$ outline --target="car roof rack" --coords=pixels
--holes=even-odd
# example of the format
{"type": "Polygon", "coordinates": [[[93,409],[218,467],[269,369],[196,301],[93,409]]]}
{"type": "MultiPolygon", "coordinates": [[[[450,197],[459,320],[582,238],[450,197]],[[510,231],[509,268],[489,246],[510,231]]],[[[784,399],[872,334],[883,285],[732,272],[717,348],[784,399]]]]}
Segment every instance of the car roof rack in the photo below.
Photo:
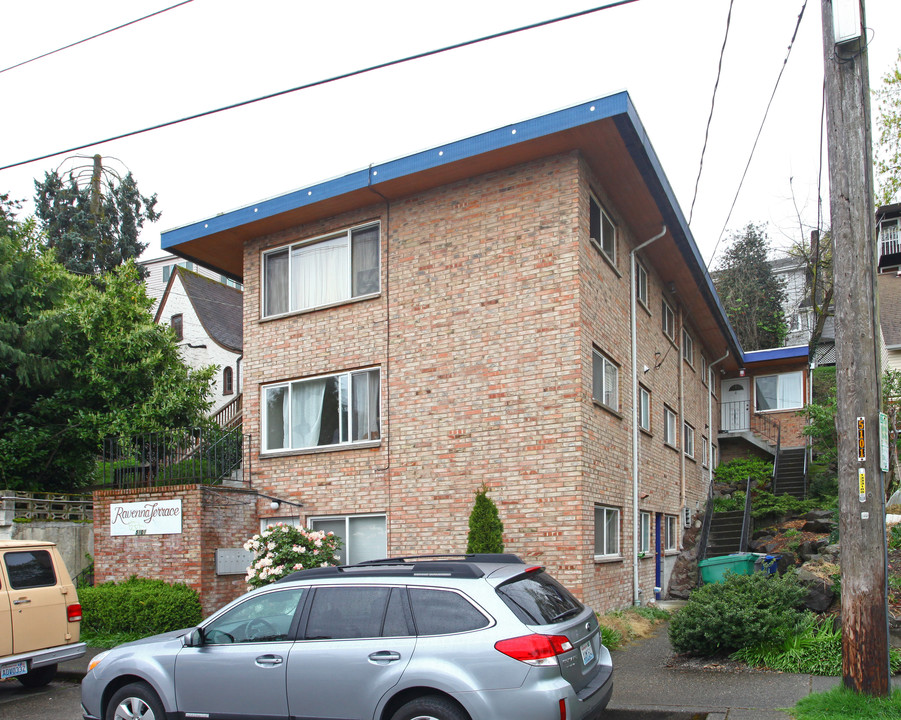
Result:
{"type": "Polygon", "coordinates": [[[277,582],[284,582],[304,579],[337,577],[447,577],[476,579],[486,575],[478,563],[524,563],[518,556],[511,554],[476,554],[457,555],[453,554],[397,557],[366,561],[352,565],[330,566],[300,570],[286,576],[277,582]]]}

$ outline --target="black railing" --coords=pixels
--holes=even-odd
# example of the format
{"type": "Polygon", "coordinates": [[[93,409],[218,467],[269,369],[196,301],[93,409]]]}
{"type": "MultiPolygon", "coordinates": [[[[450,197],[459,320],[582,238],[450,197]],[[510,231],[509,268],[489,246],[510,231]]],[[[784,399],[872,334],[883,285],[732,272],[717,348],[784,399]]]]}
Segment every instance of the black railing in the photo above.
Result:
{"type": "MultiPolygon", "coordinates": [[[[708,493],[704,518],[700,535],[697,544],[698,549],[695,560],[700,561],[706,559],[707,547],[713,512],[713,499],[714,483],[711,477],[708,493]]],[[[700,574],[697,582],[700,582],[700,574]]]]}
{"type": "Polygon", "coordinates": [[[751,412],[750,402],[746,400],[720,403],[720,422],[721,432],[743,432],[750,431],[764,438],[773,443],[778,443],[781,429],[780,424],[768,415],[755,412],[751,412]]]}
{"type": "Polygon", "coordinates": [[[129,437],[110,437],[105,440],[99,487],[136,488],[186,484],[219,484],[228,479],[240,479],[238,474],[249,477],[244,461],[250,459],[250,436],[242,433],[240,425],[230,430],[197,428],[156,432],[129,437]]]}
{"type": "Polygon", "coordinates": [[[747,479],[745,505],[743,519],[742,530],[739,548],[739,552],[744,552],[750,542],[751,526],[751,517],[752,497],[751,488],[752,480],[750,476],[747,479]]]}

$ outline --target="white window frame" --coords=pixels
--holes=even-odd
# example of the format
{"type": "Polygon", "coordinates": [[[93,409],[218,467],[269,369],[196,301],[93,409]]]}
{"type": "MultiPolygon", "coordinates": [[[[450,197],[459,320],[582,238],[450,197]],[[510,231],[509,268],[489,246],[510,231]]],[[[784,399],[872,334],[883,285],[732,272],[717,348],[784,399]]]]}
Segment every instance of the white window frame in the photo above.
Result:
{"type": "Polygon", "coordinates": [[[694,439],[695,431],[693,426],[687,422],[683,422],[683,449],[686,456],[693,459],[694,457],[694,439]]]}
{"type": "Polygon", "coordinates": [[[266,318],[278,317],[298,312],[305,312],[319,308],[342,304],[359,299],[377,296],[381,291],[381,241],[380,222],[371,222],[353,226],[340,231],[269,249],[262,253],[260,272],[261,276],[261,296],[260,309],[261,317],[266,318]],[[339,294],[333,299],[321,302],[303,303],[299,297],[295,304],[295,274],[292,270],[298,253],[302,253],[317,245],[330,243],[337,247],[336,243],[342,239],[346,240],[346,277],[338,279],[335,284],[339,287],[339,294]],[[353,240],[355,234],[364,232],[376,227],[378,233],[376,266],[375,271],[376,289],[355,294],[353,288],[353,240]],[[269,312],[268,275],[268,258],[281,253],[287,253],[287,277],[285,291],[287,295],[285,302],[286,310],[269,312]]]}
{"type": "Polygon", "coordinates": [[[802,409],[804,405],[804,375],[802,370],[754,377],[754,403],[756,412],[771,412],[802,409]],[[777,407],[771,408],[761,408],[760,405],[761,394],[758,390],[758,385],[761,380],[769,379],[776,378],[777,385],[776,394],[777,407]],[[789,377],[795,377],[799,386],[798,404],[790,404],[783,405],[782,388],[783,380],[789,377]]]}
{"type": "Polygon", "coordinates": [[[615,267],[617,259],[617,227],[601,202],[596,198],[594,194],[590,192],[589,221],[589,236],[592,243],[615,267]],[[592,217],[597,213],[598,215],[597,224],[601,237],[597,238],[591,236],[592,217]]]}
{"type": "Polygon", "coordinates": [[[352,564],[366,560],[382,559],[388,556],[387,545],[387,515],[383,513],[363,513],[361,514],[347,514],[312,516],[307,518],[307,527],[311,530],[323,529],[316,526],[320,524],[344,522],[344,534],[342,538],[342,546],[335,557],[343,564],[352,564]],[[355,533],[351,530],[351,524],[356,520],[371,520],[379,518],[383,520],[384,526],[383,538],[384,544],[366,553],[354,546],[355,533]]]}
{"type": "Polygon", "coordinates": [[[636,261],[635,265],[636,271],[636,282],[635,287],[636,295],[636,299],[646,307],[648,306],[648,275],[646,270],[640,262],[636,261]]]}
{"type": "Polygon", "coordinates": [[[638,407],[639,419],[639,428],[649,433],[651,432],[651,394],[649,390],[643,386],[639,384],[639,403],[638,407]]]}
{"type": "Polygon", "coordinates": [[[709,441],[706,436],[702,436],[702,450],[703,454],[701,459],[702,463],[702,467],[707,468],[709,463],[708,454],[709,456],[709,441]]]}
{"type": "Polygon", "coordinates": [[[601,505],[594,505],[595,519],[594,556],[597,559],[612,558],[621,556],[620,548],[621,540],[620,522],[621,512],[619,508],[601,505]],[[615,529],[614,548],[609,547],[607,532],[608,526],[615,529]]]}
{"type": "Polygon", "coordinates": [[[618,412],[619,408],[619,366],[606,355],[597,349],[593,349],[592,362],[592,396],[595,401],[618,412]],[[596,370],[600,366],[600,387],[597,387],[598,374],[596,370]],[[608,390],[608,380],[612,377],[613,389],[608,390]],[[613,397],[608,397],[611,393],[613,397]]]}
{"type": "Polygon", "coordinates": [[[663,439],[665,444],[675,448],[677,447],[677,416],[676,412],[666,405],[664,405],[664,416],[663,439]]]}
{"type": "MultiPolygon", "coordinates": [[[[381,386],[380,367],[370,367],[361,369],[263,385],[260,390],[261,394],[261,423],[262,429],[261,454],[303,451],[320,451],[340,447],[346,447],[358,445],[369,446],[380,443],[381,433],[381,386]],[[339,417],[339,432],[347,435],[340,438],[339,442],[326,445],[291,445],[295,420],[293,416],[294,406],[292,399],[296,386],[315,381],[326,381],[335,377],[338,383],[340,396],[339,405],[347,408],[346,426],[342,425],[339,417]],[[376,436],[360,439],[353,439],[359,428],[355,427],[356,417],[353,404],[354,378],[363,375],[367,375],[366,384],[371,383],[373,374],[377,377],[379,385],[375,408],[369,408],[368,419],[377,426],[368,433],[376,436]],[[285,441],[282,447],[268,447],[269,431],[268,392],[286,389],[286,394],[282,402],[287,404],[287,419],[284,418],[283,434],[285,441]]],[[[367,399],[372,398],[369,392],[367,399]]]]}
{"type": "Polygon", "coordinates": [[[661,300],[662,306],[661,312],[662,314],[661,328],[665,336],[675,343],[675,312],[671,306],[664,300],[661,300]]]}
{"type": "Polygon", "coordinates": [[[689,365],[694,366],[694,344],[692,336],[687,329],[683,327],[682,332],[682,357],[689,365]]]}
{"type": "Polygon", "coordinates": [[[650,553],[651,523],[651,512],[641,511],[639,515],[640,522],[639,541],[639,545],[638,552],[645,554],[650,553]]]}
{"type": "Polygon", "coordinates": [[[705,355],[702,353],[700,354],[701,366],[702,370],[701,371],[702,382],[706,387],[709,383],[709,366],[708,361],[705,355]]]}
{"type": "Polygon", "coordinates": [[[678,529],[679,519],[677,515],[667,515],[664,515],[664,552],[673,552],[678,550],[678,529]]]}

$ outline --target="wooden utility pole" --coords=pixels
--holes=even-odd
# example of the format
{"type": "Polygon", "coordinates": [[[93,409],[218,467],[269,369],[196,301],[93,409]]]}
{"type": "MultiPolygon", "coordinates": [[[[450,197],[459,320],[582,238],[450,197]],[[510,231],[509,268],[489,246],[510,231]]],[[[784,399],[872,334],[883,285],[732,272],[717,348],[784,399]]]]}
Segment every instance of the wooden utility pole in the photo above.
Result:
{"type": "Polygon", "coordinates": [[[868,695],[887,696],[889,691],[886,534],[883,478],[880,469],[879,425],[881,366],[879,355],[875,284],[876,264],[874,196],[867,51],[866,46],[864,0],[859,0],[859,38],[836,43],[832,6],[846,5],[845,0],[821,0],[825,67],[835,310],[838,457],[841,560],[841,596],[843,647],[843,682],[846,687],[868,695]]]}

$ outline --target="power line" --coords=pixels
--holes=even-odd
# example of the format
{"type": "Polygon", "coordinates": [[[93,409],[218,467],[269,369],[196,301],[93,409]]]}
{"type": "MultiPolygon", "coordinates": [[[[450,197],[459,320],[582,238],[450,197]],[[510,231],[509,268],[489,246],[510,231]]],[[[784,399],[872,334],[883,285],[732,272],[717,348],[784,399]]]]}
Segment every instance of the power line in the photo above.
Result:
{"type": "Polygon", "coordinates": [[[690,226],[693,216],[693,212],[697,196],[709,134],[713,116],[717,90],[720,81],[723,59],[731,24],[731,18],[734,0],[730,0],[730,4],[727,17],[725,34],[720,54],[716,79],[713,92],[710,111],[705,132],[704,142],[701,155],[698,173],[696,180],[693,197],[690,210],[689,221],[690,226]]]}
{"type": "Polygon", "coordinates": [[[715,245],[712,253],[708,262],[708,269],[712,263],[717,250],[735,207],[743,184],[746,177],[770,109],[793,47],[807,4],[807,0],[804,1],[798,17],[795,29],[790,42],[786,56],[777,78],[774,88],[767,106],[740,182],[725,222],[715,245]]]}
{"type": "Polygon", "coordinates": [[[0,69],[1,74],[62,51],[76,46],[137,23],[194,1],[192,0],[184,0],[184,1],[158,11],[149,14],[107,30],[95,34],[88,37],[47,52],[5,68],[0,69]]]}
{"type": "Polygon", "coordinates": [[[610,3],[570,14],[473,39],[374,65],[265,95],[176,119],[160,123],[138,130],[122,133],[117,135],[52,152],[25,160],[1,166],[0,171],[10,169],[53,157],[74,152],[98,145],[145,133],[268,100],[379,70],[470,46],[488,41],[569,20],[632,3],[638,0],[618,0],[610,3]]]}

